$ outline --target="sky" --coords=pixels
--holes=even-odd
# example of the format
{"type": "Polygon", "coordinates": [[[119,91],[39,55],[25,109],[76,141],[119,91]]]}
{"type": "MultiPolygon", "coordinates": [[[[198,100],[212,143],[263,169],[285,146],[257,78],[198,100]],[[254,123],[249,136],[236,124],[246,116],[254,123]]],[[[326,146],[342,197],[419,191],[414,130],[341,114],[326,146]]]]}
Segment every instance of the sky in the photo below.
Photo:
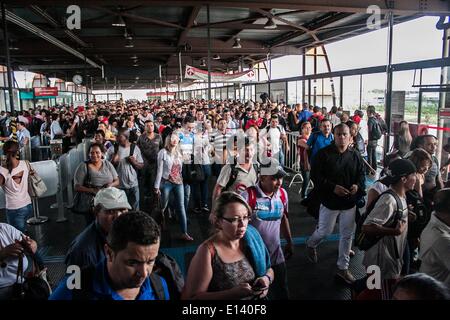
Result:
{"type": "MultiPolygon", "coordinates": [[[[437,17],[424,17],[399,24],[394,26],[393,63],[397,63],[420,60],[440,58],[442,53],[442,31],[435,29],[437,17]]],[[[326,49],[329,57],[332,71],[337,71],[372,66],[383,65],[387,63],[387,29],[385,28],[326,45],[326,49]]],[[[272,78],[277,79],[301,75],[301,56],[287,56],[272,60],[272,78]]],[[[393,85],[393,90],[410,90],[413,83],[414,71],[396,73],[393,85]]],[[[364,76],[364,89],[368,90],[377,88],[384,89],[386,80],[384,74],[364,76]]],[[[423,71],[423,84],[435,84],[439,82],[440,69],[436,68],[423,71]]],[[[149,90],[123,90],[123,99],[146,99],[145,93],[149,90]]],[[[26,82],[29,83],[33,77],[33,72],[16,72],[16,79],[20,87],[25,87],[26,82]]],[[[359,86],[359,76],[346,78],[346,86],[359,86]]],[[[326,72],[323,63],[319,68],[319,72],[326,72]]],[[[308,74],[312,71],[311,67],[306,69],[308,74]]]]}

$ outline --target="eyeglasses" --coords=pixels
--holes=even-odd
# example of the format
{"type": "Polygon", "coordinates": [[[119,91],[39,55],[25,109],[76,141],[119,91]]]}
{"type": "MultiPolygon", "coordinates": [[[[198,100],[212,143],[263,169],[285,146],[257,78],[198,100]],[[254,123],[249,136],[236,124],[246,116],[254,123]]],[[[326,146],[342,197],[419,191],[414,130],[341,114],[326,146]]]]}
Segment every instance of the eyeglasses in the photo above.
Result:
{"type": "Polygon", "coordinates": [[[245,216],[241,218],[235,217],[236,218],[232,218],[220,217],[224,220],[230,223],[230,224],[237,225],[241,222],[244,223],[244,222],[248,222],[252,219],[249,216],[245,216]]]}

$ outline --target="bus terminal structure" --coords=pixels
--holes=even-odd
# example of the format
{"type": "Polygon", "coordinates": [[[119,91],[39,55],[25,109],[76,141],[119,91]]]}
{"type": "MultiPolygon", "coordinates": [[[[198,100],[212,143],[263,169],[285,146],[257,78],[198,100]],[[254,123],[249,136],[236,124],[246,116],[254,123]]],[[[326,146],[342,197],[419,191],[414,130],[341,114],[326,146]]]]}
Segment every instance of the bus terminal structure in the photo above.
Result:
{"type": "MultiPolygon", "coordinates": [[[[406,119],[419,130],[421,125],[438,136],[437,156],[443,164],[449,158],[443,147],[450,139],[450,23],[445,20],[450,14],[450,2],[439,0],[401,0],[389,1],[371,0],[351,1],[347,0],[213,1],[133,0],[125,1],[19,1],[1,2],[0,83],[0,111],[10,112],[29,109],[41,105],[55,107],[63,105],[86,106],[95,101],[120,101],[125,90],[147,90],[149,99],[181,99],[260,101],[265,92],[272,101],[291,105],[304,102],[323,107],[341,106],[346,110],[363,109],[370,103],[364,100],[364,82],[374,76],[381,76],[384,84],[370,102],[375,105],[385,119],[388,129],[382,149],[386,154],[392,146],[397,123],[406,119]],[[442,32],[442,54],[438,57],[421,61],[394,62],[395,26],[426,16],[435,16],[437,21],[435,28],[442,32]],[[325,46],[382,28],[387,30],[385,64],[334,71],[325,46]],[[297,56],[301,68],[295,77],[273,78],[275,60],[287,56],[297,56]],[[405,91],[395,90],[396,76],[407,73],[410,77],[411,91],[415,93],[412,111],[405,108],[405,91]],[[252,71],[252,81],[214,80],[214,74],[230,75],[252,71]],[[186,77],[188,66],[202,70],[206,76],[202,82],[186,77]],[[31,86],[20,86],[16,79],[18,72],[33,73],[31,86]],[[431,82],[423,81],[423,74],[438,70],[440,76],[431,82]],[[355,99],[350,100],[348,92],[356,92],[355,99]],[[431,111],[429,116],[424,116],[424,108],[431,111]],[[431,104],[430,96],[438,96],[431,104]]],[[[67,218],[62,204],[73,197],[70,175],[86,154],[87,144],[80,144],[67,155],[40,172],[51,177],[54,184],[45,199],[39,200],[41,209],[49,207],[56,200],[58,213],[44,212],[61,224],[51,222],[35,226],[35,236],[43,245],[46,262],[53,263],[52,275],[59,278],[63,275],[62,258],[72,238],[61,241],[59,237],[75,237],[82,224],[78,217],[67,218]]],[[[316,281],[297,290],[292,286],[296,298],[349,298],[349,291],[329,286],[321,276],[330,271],[325,268],[313,270],[297,258],[289,268],[303,267],[308,271],[301,275],[290,272],[290,283],[308,281],[311,274],[316,281]],[[320,288],[331,291],[314,294],[320,288]]],[[[167,252],[176,257],[183,270],[195,251],[196,246],[179,246],[166,233],[162,242],[167,252]]],[[[291,220],[299,227],[295,235],[295,245],[304,245],[306,234],[313,224],[303,212],[291,220]]],[[[203,222],[194,217],[192,224],[200,238],[209,232],[203,222]]],[[[336,237],[332,237],[323,259],[335,259],[332,250],[336,237]]],[[[296,159],[290,158],[286,166],[294,171],[296,159]]],[[[299,207],[298,199],[289,203],[299,207]]]]}

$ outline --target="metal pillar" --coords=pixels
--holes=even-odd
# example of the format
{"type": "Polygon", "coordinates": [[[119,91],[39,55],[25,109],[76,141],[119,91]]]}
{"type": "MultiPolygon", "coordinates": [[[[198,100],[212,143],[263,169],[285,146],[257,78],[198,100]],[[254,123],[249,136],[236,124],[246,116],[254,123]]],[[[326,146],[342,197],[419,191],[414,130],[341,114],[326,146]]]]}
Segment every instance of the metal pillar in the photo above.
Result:
{"type": "Polygon", "coordinates": [[[208,62],[207,61],[208,69],[208,105],[210,104],[211,96],[211,44],[210,25],[210,7],[208,3],[207,8],[207,27],[208,47],[208,54],[207,58],[208,62]]]}
{"type": "Polygon", "coordinates": [[[8,88],[9,98],[10,110],[13,115],[14,109],[13,86],[13,71],[11,65],[9,47],[9,40],[7,27],[6,12],[5,5],[2,1],[1,6],[2,15],[3,23],[3,39],[5,43],[5,47],[6,63],[8,78],[8,88]]]}
{"type": "MultiPolygon", "coordinates": [[[[317,47],[314,47],[313,50],[313,72],[315,76],[317,73],[317,47]]],[[[316,106],[317,92],[317,81],[315,78],[313,81],[313,98],[314,106],[316,106]]]]}
{"type": "MultiPolygon", "coordinates": [[[[302,62],[302,76],[306,76],[306,49],[303,49],[302,62]]],[[[305,79],[302,79],[302,103],[306,102],[305,101],[306,93],[305,79]]]]}
{"type": "Polygon", "coordinates": [[[360,74],[360,80],[359,87],[360,85],[359,95],[360,95],[359,110],[363,109],[362,108],[362,87],[363,83],[362,74],[360,74]]]}
{"type": "Polygon", "coordinates": [[[340,103],[340,107],[344,108],[343,107],[343,89],[344,83],[343,76],[340,76],[340,98],[339,96],[340,103]]]}
{"type": "Polygon", "coordinates": [[[86,99],[85,102],[87,107],[89,104],[89,96],[88,85],[87,70],[86,65],[87,67],[86,55],[85,57],[85,61],[84,74],[86,94],[86,99]]]}
{"type": "MultiPolygon", "coordinates": [[[[445,127],[444,119],[441,118],[440,114],[440,110],[444,109],[446,108],[447,92],[441,91],[439,95],[438,123],[437,124],[438,127],[445,127]]],[[[443,158],[442,149],[445,142],[443,141],[444,135],[443,130],[438,130],[437,135],[438,140],[438,144],[436,152],[436,156],[440,161],[440,163],[444,163],[448,160],[443,158]]],[[[448,28],[443,31],[443,42],[442,57],[445,58],[449,57],[450,45],[450,29],[448,28]]],[[[448,76],[449,76],[448,72],[447,67],[442,67],[441,70],[440,84],[442,88],[442,86],[447,84],[449,80],[448,76]]]]}
{"type": "Polygon", "coordinates": [[[387,78],[386,94],[385,103],[385,119],[387,126],[387,134],[385,135],[384,148],[384,156],[390,150],[390,146],[391,122],[392,96],[392,84],[393,80],[392,59],[393,34],[393,15],[392,11],[388,11],[388,61],[386,70],[387,78]]]}

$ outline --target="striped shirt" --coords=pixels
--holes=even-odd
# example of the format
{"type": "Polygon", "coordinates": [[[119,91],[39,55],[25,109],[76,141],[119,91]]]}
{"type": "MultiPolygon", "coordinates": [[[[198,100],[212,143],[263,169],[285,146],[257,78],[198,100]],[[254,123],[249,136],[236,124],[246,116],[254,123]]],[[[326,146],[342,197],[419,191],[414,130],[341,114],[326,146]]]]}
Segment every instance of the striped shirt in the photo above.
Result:
{"type": "Polygon", "coordinates": [[[227,145],[227,141],[232,137],[232,134],[227,131],[224,135],[222,132],[216,131],[212,133],[210,137],[211,137],[210,141],[214,149],[215,156],[214,159],[215,163],[221,164],[225,164],[226,162],[227,153],[226,151],[228,147],[227,145]]]}

